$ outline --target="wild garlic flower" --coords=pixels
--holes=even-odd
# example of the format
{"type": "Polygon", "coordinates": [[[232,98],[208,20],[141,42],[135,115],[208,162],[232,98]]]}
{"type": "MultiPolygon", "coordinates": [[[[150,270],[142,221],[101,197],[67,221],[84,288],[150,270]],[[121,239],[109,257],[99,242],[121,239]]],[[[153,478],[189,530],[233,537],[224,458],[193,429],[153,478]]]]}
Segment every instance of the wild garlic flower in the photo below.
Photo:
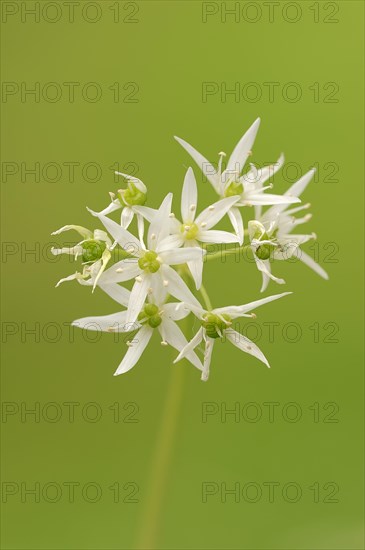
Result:
{"type": "MultiPolygon", "coordinates": [[[[251,245],[257,267],[262,274],[262,283],[261,292],[265,291],[270,279],[280,284],[285,284],[284,279],[275,277],[271,271],[271,261],[276,260],[286,260],[294,257],[301,260],[323,278],[328,280],[328,276],[323,268],[316,263],[311,257],[302,250],[299,246],[312,239],[316,239],[316,234],[291,234],[298,225],[305,223],[311,219],[311,213],[298,218],[293,215],[309,208],[311,204],[307,203],[301,206],[289,209],[284,205],[274,205],[263,214],[259,205],[255,209],[256,219],[249,222],[248,229],[251,245]]],[[[291,186],[287,193],[300,196],[307,186],[316,171],[312,169],[291,186]]]]}
{"type": "Polygon", "coordinates": [[[111,257],[110,249],[112,244],[106,232],[98,229],[93,232],[84,227],[76,225],[67,225],[52,233],[52,235],[58,235],[66,231],[73,230],[77,231],[83,239],[73,247],[66,247],[58,249],[52,247],[51,251],[53,255],[67,254],[75,256],[76,261],[80,256],[83,261],[83,273],[77,272],[67,277],[63,278],[57,283],[57,287],[64,282],[76,279],[81,284],[91,284],[95,288],[101,275],[105,269],[111,257]]]}
{"type": "Polygon", "coordinates": [[[147,248],[144,242],[137,239],[128,231],[107,217],[98,215],[99,219],[118,244],[128,253],[129,257],[117,263],[106,271],[100,279],[101,284],[127,281],[134,278],[135,282],[132,290],[127,312],[126,323],[133,323],[137,318],[149,292],[160,287],[166,287],[169,294],[182,301],[198,303],[186,284],[176,271],[169,266],[178,265],[202,257],[206,252],[200,248],[190,247],[185,248],[171,247],[169,237],[172,194],[170,193],[165,198],[150,225],[147,236],[147,248]]]}
{"type": "MultiPolygon", "coordinates": [[[[121,311],[110,315],[85,317],[74,321],[71,325],[85,330],[126,333],[138,331],[127,343],[128,350],[114,374],[119,375],[127,372],[135,366],[148,344],[154,332],[158,332],[161,338],[161,346],[171,346],[178,351],[182,350],[188,343],[177,322],[191,314],[188,308],[179,307],[181,303],[170,302],[166,303],[167,293],[166,288],[162,287],[155,293],[150,293],[142,308],[137,320],[132,323],[127,322],[127,310],[121,311]]],[[[199,370],[203,370],[203,365],[193,350],[186,354],[186,358],[199,370]]],[[[131,293],[123,288],[124,293],[116,301],[127,308],[131,298],[131,293]]],[[[115,287],[114,289],[115,295],[119,292],[115,287]]],[[[118,284],[110,285],[121,288],[118,284]]]]}
{"type": "Polygon", "coordinates": [[[230,306],[214,309],[208,311],[201,306],[198,308],[191,304],[186,305],[196,316],[201,321],[201,327],[193,338],[180,353],[174,362],[176,363],[197,347],[203,340],[205,345],[203,369],[201,379],[204,381],[208,380],[213,349],[216,339],[227,340],[242,351],[254,356],[270,368],[268,361],[257,345],[243,335],[232,328],[232,320],[242,317],[256,317],[252,310],[265,304],[291,294],[291,292],[286,292],[281,294],[275,295],[240,306],[230,306]]]}
{"type": "Polygon", "coordinates": [[[265,186],[261,185],[281,166],[284,159],[282,155],[276,165],[261,170],[257,178],[257,172],[251,164],[251,170],[245,175],[241,175],[248,157],[253,154],[251,150],[260,124],[259,117],[243,136],[237,144],[228,160],[226,168],[222,170],[223,158],[227,155],[223,152],[219,153],[218,169],[193,147],[184,140],[175,136],[176,139],[195,161],[218,195],[223,198],[239,195],[240,199],[232,205],[228,212],[232,225],[241,245],[243,243],[244,235],[243,221],[239,208],[245,206],[287,204],[297,203],[301,201],[295,196],[286,195],[286,196],[264,193],[268,189],[272,189],[272,184],[265,186]]]}
{"type": "MultiPolygon", "coordinates": [[[[225,198],[211,205],[196,216],[198,198],[198,194],[196,180],[192,168],[189,168],[186,173],[183,186],[181,198],[181,223],[174,215],[171,219],[171,224],[170,235],[166,241],[171,247],[200,247],[199,242],[208,243],[238,243],[237,236],[226,231],[212,230],[213,227],[221,220],[231,207],[239,198],[238,196],[225,198]]],[[[196,257],[197,258],[186,261],[195,283],[197,289],[199,289],[202,283],[203,261],[203,254],[196,257]]]]}

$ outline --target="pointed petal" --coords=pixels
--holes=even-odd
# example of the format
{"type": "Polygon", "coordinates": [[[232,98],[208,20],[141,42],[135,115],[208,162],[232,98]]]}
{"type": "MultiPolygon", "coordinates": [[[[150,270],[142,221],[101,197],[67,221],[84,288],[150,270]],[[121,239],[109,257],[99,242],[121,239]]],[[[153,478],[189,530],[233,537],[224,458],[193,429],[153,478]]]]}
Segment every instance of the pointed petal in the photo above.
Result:
{"type": "Polygon", "coordinates": [[[142,246],[140,241],[135,237],[127,230],[106,216],[100,215],[88,209],[92,214],[100,219],[104,226],[114,239],[120,246],[126,250],[130,248],[133,249],[133,255],[138,256],[142,253],[142,246]]]}
{"type": "Polygon", "coordinates": [[[140,276],[140,280],[135,282],[132,289],[128,306],[126,321],[128,323],[134,323],[142,309],[146,299],[150,285],[152,276],[144,273],[140,276]]]}
{"type": "MultiPolygon", "coordinates": [[[[172,321],[165,318],[162,324],[163,325],[164,337],[167,342],[178,351],[182,351],[188,343],[183,333],[176,323],[172,321]]],[[[200,370],[202,370],[202,365],[200,361],[195,352],[191,351],[185,356],[194,366],[200,370]]]]}
{"type": "Polygon", "coordinates": [[[242,217],[239,209],[235,207],[233,207],[228,211],[228,215],[235,232],[239,240],[239,244],[242,246],[244,239],[244,229],[242,217]]]}
{"type": "Polygon", "coordinates": [[[163,277],[167,284],[167,291],[173,296],[179,300],[186,302],[187,305],[192,305],[201,310],[201,306],[198,301],[187,286],[183,280],[174,269],[166,265],[162,265],[160,269],[162,271],[163,277]]]}
{"type": "Polygon", "coordinates": [[[239,202],[244,206],[247,205],[284,205],[284,207],[289,204],[297,203],[301,202],[299,198],[293,197],[286,195],[278,195],[266,193],[250,193],[239,202]]]}
{"type": "Polygon", "coordinates": [[[118,262],[108,269],[104,271],[99,280],[99,285],[124,282],[128,280],[132,279],[141,274],[142,271],[138,265],[137,260],[128,259],[118,262]],[[116,271],[118,270],[123,270],[120,272],[116,271]]]}
{"type": "Polygon", "coordinates": [[[83,227],[84,226],[72,225],[66,225],[55,231],[50,234],[53,235],[58,235],[65,231],[74,230],[78,232],[83,238],[85,240],[94,238],[93,237],[93,233],[89,230],[88,229],[83,227]]]}
{"type": "Polygon", "coordinates": [[[151,222],[155,215],[157,214],[158,210],[145,206],[135,205],[134,204],[133,209],[136,213],[140,214],[149,222],[151,222]]]}
{"type": "Polygon", "coordinates": [[[199,290],[201,286],[202,282],[203,266],[203,256],[197,258],[196,259],[187,261],[187,264],[191,274],[194,280],[197,290],[199,290]]]}
{"type": "Polygon", "coordinates": [[[105,216],[123,207],[119,201],[114,201],[112,202],[111,202],[109,206],[108,206],[104,209],[97,214],[99,215],[103,215],[105,216]]]}
{"type": "Polygon", "coordinates": [[[243,136],[237,144],[230,157],[228,161],[226,170],[222,175],[222,180],[225,172],[231,173],[236,171],[240,174],[242,171],[244,166],[253,146],[260,123],[260,118],[255,120],[255,121],[243,136]]]}
{"type": "Polygon", "coordinates": [[[299,251],[298,257],[301,261],[313,270],[324,279],[328,281],[329,277],[326,271],[306,253],[302,250],[299,251]]]}
{"type": "Polygon", "coordinates": [[[228,329],[225,331],[225,335],[228,340],[239,349],[255,357],[265,364],[266,366],[270,368],[268,361],[265,356],[259,348],[249,339],[238,332],[232,329],[228,329]]]}
{"type": "Polygon", "coordinates": [[[234,234],[229,232],[217,230],[210,230],[208,231],[201,231],[199,234],[199,241],[207,243],[235,243],[239,242],[239,238],[234,234]]]}
{"type": "MultiPolygon", "coordinates": [[[[285,192],[284,196],[295,197],[299,197],[304,191],[311,180],[315,172],[315,169],[311,169],[296,182],[285,192]]],[[[265,218],[269,219],[273,219],[277,214],[285,210],[285,206],[278,204],[268,210],[265,214],[265,218]]]]}
{"type": "Polygon", "coordinates": [[[186,306],[181,302],[172,302],[165,304],[162,306],[164,313],[165,316],[174,321],[182,320],[183,319],[187,317],[190,313],[190,311],[187,306],[186,306]]]}
{"type": "Polygon", "coordinates": [[[126,324],[126,311],[123,311],[108,315],[102,316],[92,316],[86,317],[76,320],[72,322],[72,326],[82,329],[95,331],[112,332],[128,332],[137,328],[139,328],[137,324],[134,329],[126,324]]]}
{"type": "Polygon", "coordinates": [[[124,207],[122,211],[121,218],[121,226],[126,229],[128,228],[133,218],[134,214],[133,210],[132,209],[128,207],[124,207]]]}
{"type": "Polygon", "coordinates": [[[161,241],[160,242],[158,248],[158,253],[162,252],[167,251],[181,247],[183,245],[184,241],[181,231],[177,234],[170,235],[161,241]]]}
{"type": "Polygon", "coordinates": [[[116,283],[106,284],[102,284],[101,285],[99,281],[98,287],[100,288],[108,295],[114,300],[120,304],[126,307],[128,306],[130,295],[130,291],[116,283]]]}
{"type": "Polygon", "coordinates": [[[183,186],[181,200],[181,213],[182,219],[184,223],[190,223],[194,221],[197,204],[197,199],[198,197],[196,181],[193,170],[190,166],[186,173],[183,186]]]}
{"type": "Polygon", "coordinates": [[[203,338],[203,328],[201,327],[195,335],[190,342],[188,342],[184,348],[180,351],[180,353],[174,361],[174,363],[176,363],[186,356],[189,353],[193,350],[200,344],[203,338]]]}
{"type": "Polygon", "coordinates": [[[137,362],[141,356],[153,334],[153,329],[148,326],[143,326],[134,337],[133,341],[129,347],[127,352],[115,373],[113,374],[116,376],[125,373],[134,367],[137,362]]]}
{"type": "Polygon", "coordinates": [[[207,230],[208,230],[215,226],[224,216],[236,202],[241,198],[238,194],[237,196],[229,197],[223,199],[216,202],[201,212],[196,219],[195,223],[200,227],[202,223],[206,224],[202,227],[207,230]]]}
{"type": "Polygon", "coordinates": [[[214,313],[219,314],[227,314],[234,319],[239,317],[246,313],[252,312],[255,309],[265,304],[276,300],[288,295],[292,294],[292,292],[287,292],[275,295],[274,295],[258,300],[239,306],[231,306],[215,309],[213,311],[214,313]]]}
{"type": "MultiPolygon", "coordinates": [[[[272,280],[279,284],[285,284],[285,280],[280,278],[275,277],[271,272],[271,265],[269,260],[263,260],[259,259],[255,254],[254,256],[255,261],[258,269],[260,271],[272,280]]],[[[260,291],[262,292],[266,289],[268,282],[264,277],[262,286],[260,291]]]]}
{"type": "Polygon", "coordinates": [[[149,227],[147,241],[149,250],[156,250],[159,244],[163,239],[169,235],[169,214],[171,213],[172,193],[169,193],[162,202],[159,209],[156,214],[153,218],[149,227]]]}
{"type": "Polygon", "coordinates": [[[159,256],[160,256],[164,264],[171,265],[176,265],[185,263],[190,260],[198,259],[202,259],[206,252],[206,251],[199,247],[184,247],[180,248],[176,248],[168,251],[159,252],[159,256]]]}
{"type": "Polygon", "coordinates": [[[176,140],[190,155],[197,164],[205,176],[212,185],[219,194],[219,181],[216,169],[210,162],[193,147],[183,139],[174,136],[176,140]]]}

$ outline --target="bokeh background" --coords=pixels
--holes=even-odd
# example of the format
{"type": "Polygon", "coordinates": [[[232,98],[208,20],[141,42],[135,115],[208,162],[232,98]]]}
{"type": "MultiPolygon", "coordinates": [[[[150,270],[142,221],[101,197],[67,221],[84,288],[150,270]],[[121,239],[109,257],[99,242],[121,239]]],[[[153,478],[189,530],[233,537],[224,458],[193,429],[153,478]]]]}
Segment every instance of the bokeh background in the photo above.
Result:
{"type": "MultiPolygon", "coordinates": [[[[363,4],[359,1],[313,2],[239,2],[157,1],[120,2],[107,0],[70,6],[65,2],[2,2],[2,163],[3,283],[2,452],[2,549],[362,549],[363,485],[362,254],[363,144],[363,4]],[[273,179],[278,194],[314,164],[319,170],[302,199],[312,203],[313,220],[307,226],[319,239],[306,248],[331,275],[327,283],[301,263],[275,264],[275,273],[285,278],[293,296],[260,309],[257,321],[246,330],[270,359],[272,370],[227,344],[216,345],[209,383],[200,383],[199,372],[187,364],[172,365],[173,354],[154,339],[137,366],[125,376],[112,377],[127,347],[121,337],[70,332],[69,323],[77,317],[115,312],[119,307],[105,295],[69,282],[55,290],[55,283],[76,269],[68,258],[54,259],[49,252],[51,244],[73,242],[74,234],[52,239],[51,232],[69,222],[93,228],[95,223],[84,206],[100,209],[109,203],[108,193],[123,185],[113,175],[115,167],[138,175],[148,185],[150,206],[157,206],[168,191],[173,191],[176,212],[185,169],[192,163],[172,137],[182,136],[216,162],[218,151],[229,152],[257,115],[263,119],[251,161],[261,164],[275,161],[283,150],[289,165],[273,179]],[[208,402],[212,415],[202,417],[208,402]],[[238,415],[225,415],[226,409],[238,410],[238,415]]],[[[214,305],[237,304],[259,298],[260,277],[253,265],[230,258],[226,263],[206,264],[205,283],[214,305]]],[[[196,170],[201,207],[215,200],[212,190],[196,170]]],[[[265,296],[283,290],[272,282],[265,296]]]]}

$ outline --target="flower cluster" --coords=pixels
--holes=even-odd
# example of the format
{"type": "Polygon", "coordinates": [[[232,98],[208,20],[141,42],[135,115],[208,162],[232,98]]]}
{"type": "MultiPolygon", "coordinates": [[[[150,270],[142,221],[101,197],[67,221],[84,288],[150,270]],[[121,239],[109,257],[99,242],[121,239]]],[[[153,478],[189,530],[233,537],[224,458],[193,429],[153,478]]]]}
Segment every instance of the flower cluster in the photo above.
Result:
{"type": "Polygon", "coordinates": [[[57,286],[64,281],[75,279],[81,284],[100,288],[124,308],[120,311],[106,316],[88,317],[76,320],[73,325],[83,329],[131,333],[128,349],[115,374],[119,375],[128,371],[137,363],[153,334],[157,330],[163,346],[171,346],[179,352],[174,363],[184,357],[200,370],[202,380],[208,379],[213,348],[216,340],[228,341],[241,350],[254,356],[269,367],[267,359],[256,345],[232,326],[235,319],[242,317],[255,317],[254,309],[291,293],[273,295],[244,305],[213,308],[202,281],[205,263],[217,257],[243,250],[250,251],[262,276],[261,292],[267,289],[270,279],[282,285],[284,280],[273,275],[270,267],[274,260],[286,260],[294,255],[327,280],[327,273],[299,247],[310,239],[316,238],[314,234],[292,234],[293,229],[310,219],[309,213],[300,218],[293,215],[311,206],[301,204],[300,197],[314,174],[312,169],[280,196],[266,191],[273,187],[269,181],[285,162],[282,154],[274,165],[258,170],[252,163],[245,172],[245,166],[254,142],[260,122],[258,118],[236,145],[224,168],[224,153],[220,153],[217,168],[185,140],[176,138],[193,159],[218,195],[218,200],[201,211],[198,207],[198,191],[193,169],[188,167],[182,189],[180,219],[172,212],[172,192],[167,195],[158,209],[147,206],[147,188],[141,180],[133,176],[116,172],[127,180],[127,188],[110,194],[111,203],[100,213],[87,209],[105,228],[92,231],[78,225],[67,225],[52,234],[57,235],[68,230],[76,230],[83,240],[71,248],[53,249],[53,254],[69,254],[82,259],[82,270],[60,280],[57,286]],[[177,322],[191,314],[199,320],[200,327],[189,343],[177,322]],[[232,232],[214,229],[226,215],[232,224],[232,232]],[[219,253],[209,254],[210,244],[225,244],[219,253]],[[120,224],[108,216],[117,210],[121,211],[120,224]],[[135,217],[138,237],[128,230],[135,217]],[[120,284],[133,281],[131,291],[120,284]],[[202,360],[198,354],[202,341],[204,345],[202,360]],[[117,251],[121,259],[110,265],[117,251]],[[197,297],[198,290],[204,303],[204,308],[197,297]],[[250,220],[250,213],[254,211],[255,218],[250,220]]]}

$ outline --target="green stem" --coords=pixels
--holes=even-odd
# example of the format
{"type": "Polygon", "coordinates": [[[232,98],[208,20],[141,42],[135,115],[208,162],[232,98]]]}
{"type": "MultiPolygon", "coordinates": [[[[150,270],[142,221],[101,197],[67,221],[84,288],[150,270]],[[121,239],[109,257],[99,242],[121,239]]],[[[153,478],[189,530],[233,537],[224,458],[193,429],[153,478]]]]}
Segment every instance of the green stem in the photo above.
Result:
{"type": "Polygon", "coordinates": [[[211,311],[213,308],[208,294],[203,284],[201,284],[200,291],[201,294],[205,304],[207,311],[211,311]]]}
{"type": "Polygon", "coordinates": [[[221,250],[212,254],[208,254],[204,257],[204,261],[210,261],[215,259],[224,257],[230,255],[237,254],[241,252],[245,251],[251,248],[251,246],[249,245],[244,245],[238,248],[235,247],[227,250],[221,250]]]}

